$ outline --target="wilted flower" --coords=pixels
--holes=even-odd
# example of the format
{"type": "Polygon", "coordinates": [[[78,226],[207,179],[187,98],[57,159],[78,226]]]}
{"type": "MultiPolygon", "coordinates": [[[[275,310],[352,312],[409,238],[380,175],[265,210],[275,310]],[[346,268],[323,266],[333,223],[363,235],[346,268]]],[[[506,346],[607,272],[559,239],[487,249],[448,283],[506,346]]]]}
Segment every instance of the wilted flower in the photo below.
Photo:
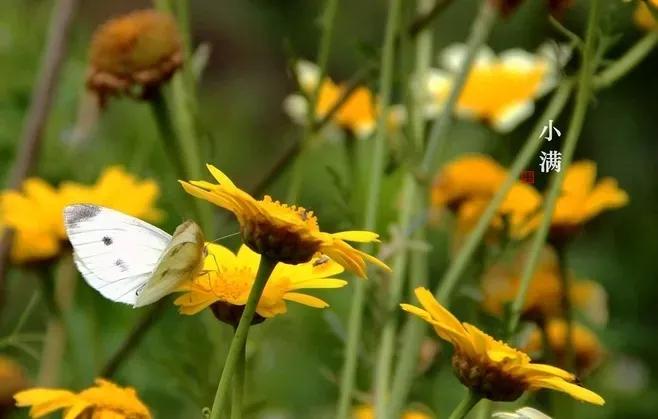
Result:
{"type": "Polygon", "coordinates": [[[135,390],[129,387],[122,388],[106,380],[97,379],[94,386],[77,393],[62,389],[35,388],[19,392],[14,397],[18,407],[31,407],[29,414],[31,418],[39,418],[61,409],[65,409],[66,419],[150,419],[151,415],[148,409],[139,399],[135,390]]]}
{"type": "MultiPolygon", "coordinates": [[[[655,30],[658,26],[655,19],[653,13],[649,9],[650,6],[643,1],[636,1],[637,5],[634,14],[634,20],[637,25],[641,28],[645,30],[655,30]]],[[[653,7],[658,7],[658,0],[648,0],[653,7]]]]}
{"type": "MultiPolygon", "coordinates": [[[[488,47],[483,47],[479,52],[457,104],[456,112],[461,117],[483,121],[499,132],[509,132],[534,112],[534,102],[554,87],[558,81],[560,69],[569,53],[566,48],[544,45],[535,54],[518,49],[503,51],[497,56],[488,47]]],[[[461,67],[466,53],[466,45],[456,44],[445,49],[441,56],[443,69],[431,69],[422,82],[427,96],[426,113],[429,118],[441,112],[450,92],[454,77],[461,67]]]]}
{"type": "Polygon", "coordinates": [[[0,224],[14,231],[14,240],[12,244],[11,257],[13,262],[20,263],[50,259],[60,251],[62,242],[66,237],[64,229],[62,210],[68,205],[75,203],[87,203],[105,206],[119,210],[133,216],[151,221],[160,220],[161,212],[154,207],[159,191],[157,184],[151,180],[139,180],[118,166],[110,166],[103,171],[96,184],[89,186],[71,182],[63,182],[57,190],[39,177],[25,180],[20,191],[6,190],[0,196],[0,224]]]}
{"type": "MultiPolygon", "coordinates": [[[[337,110],[332,119],[333,123],[360,138],[368,137],[374,132],[377,121],[377,105],[372,93],[367,87],[359,86],[351,93],[347,99],[337,110]]],[[[319,68],[313,63],[303,60],[298,60],[295,66],[295,71],[302,93],[289,95],[284,101],[284,109],[295,122],[302,124],[307,124],[308,103],[319,83],[319,68]]],[[[318,90],[315,113],[317,120],[322,120],[332,109],[345,93],[348,87],[344,84],[337,84],[328,77],[322,82],[318,90]]],[[[389,111],[389,128],[393,130],[398,128],[406,122],[406,113],[401,105],[395,105],[389,111]]]]}
{"type": "MultiPolygon", "coordinates": [[[[236,254],[221,245],[207,244],[208,253],[203,271],[198,277],[180,285],[178,290],[184,292],[173,302],[179,307],[182,314],[193,315],[208,307],[212,308],[217,317],[230,324],[237,324],[255,279],[261,256],[244,245],[240,249],[236,254]]],[[[343,272],[342,266],[325,257],[314,259],[306,263],[295,265],[277,264],[268,280],[263,293],[256,308],[256,314],[262,318],[270,318],[287,312],[287,300],[316,308],[325,308],[329,306],[324,300],[297,291],[308,289],[327,289],[344,287],[348,282],[332,277],[343,272]]]]}
{"type": "MultiPolygon", "coordinates": [[[[604,355],[604,351],[599,340],[595,334],[584,326],[575,322],[572,325],[571,335],[572,339],[571,346],[573,352],[575,363],[575,368],[579,376],[585,376],[595,369],[601,362],[604,355]]],[[[549,344],[549,357],[555,358],[557,366],[567,366],[567,323],[562,319],[555,318],[550,320],[545,326],[545,335],[549,344]]],[[[543,338],[540,329],[536,327],[533,331],[524,349],[527,353],[540,353],[543,349],[543,338]]]]}
{"type": "MultiPolygon", "coordinates": [[[[561,193],[557,201],[551,222],[550,238],[555,242],[561,242],[576,233],[582,225],[602,212],[611,209],[619,208],[625,206],[629,200],[627,193],[618,187],[618,183],[614,178],[606,177],[596,183],[596,162],[585,160],[570,165],[565,176],[561,193]]],[[[534,230],[539,224],[543,214],[538,214],[527,226],[527,232],[534,230]]]]}
{"type": "Polygon", "coordinates": [[[169,79],[182,64],[183,60],[181,37],[173,17],[167,14],[154,10],[141,10],[110,20],[98,28],[94,34],[90,47],[89,58],[89,68],[87,78],[87,87],[98,94],[101,104],[105,102],[106,97],[116,95],[129,95],[135,97],[144,97],[148,95],[149,90],[157,87],[169,79]]]}
{"type": "MultiPolygon", "coordinates": [[[[563,311],[563,288],[556,254],[552,248],[545,247],[540,255],[539,263],[530,282],[522,310],[522,318],[543,324],[549,318],[561,315],[563,311]]],[[[521,250],[515,259],[495,264],[484,273],[481,285],[483,296],[482,306],[487,312],[499,316],[503,315],[505,305],[511,303],[515,298],[518,292],[521,278],[527,256],[526,250],[521,250]]],[[[571,286],[570,295],[574,308],[587,316],[589,320],[598,324],[605,324],[607,320],[607,294],[600,284],[590,280],[571,278],[570,282],[571,286]]]]}
{"type": "Polygon", "coordinates": [[[402,308],[430,323],[439,336],[453,345],[454,349],[452,360],[453,369],[460,381],[472,391],[481,396],[496,401],[513,401],[520,397],[527,390],[531,391],[546,388],[564,392],[579,400],[598,405],[604,405],[604,401],[599,395],[574,383],[575,376],[561,369],[549,365],[532,363],[531,358],[525,353],[517,350],[500,341],[496,340],[471,324],[462,323],[436,300],[429,290],[422,288],[417,288],[415,293],[424,309],[408,304],[401,304],[402,308]]]}
{"type": "Polygon", "coordinates": [[[209,171],[219,184],[214,184],[204,181],[181,182],[185,191],[198,198],[204,199],[232,212],[238,220],[243,240],[251,249],[275,261],[293,264],[305,263],[317,254],[326,254],[345,268],[365,278],[366,261],[377,265],[384,269],[389,269],[385,264],[376,258],[350,246],[346,241],[367,243],[377,241],[379,235],[365,231],[347,231],[332,234],[320,231],[317,219],[312,211],[299,207],[282,204],[266,195],[263,200],[257,200],[247,193],[235,186],[229,178],[214,166],[208,164],[209,171]]]}
{"type": "MultiPolygon", "coordinates": [[[[361,405],[354,408],[352,415],[352,419],[375,419],[375,410],[373,406],[368,404],[369,405],[361,405]]],[[[416,410],[406,410],[399,419],[432,419],[432,416],[424,412],[416,410]]]]}

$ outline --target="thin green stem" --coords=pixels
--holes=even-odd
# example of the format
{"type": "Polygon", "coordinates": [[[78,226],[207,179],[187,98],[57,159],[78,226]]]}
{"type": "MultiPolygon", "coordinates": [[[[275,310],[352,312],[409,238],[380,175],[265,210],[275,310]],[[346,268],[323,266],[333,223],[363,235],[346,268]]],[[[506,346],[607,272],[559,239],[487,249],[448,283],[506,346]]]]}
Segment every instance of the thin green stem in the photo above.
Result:
{"type": "MultiPolygon", "coordinates": [[[[561,281],[562,297],[561,305],[566,325],[565,347],[564,354],[564,368],[569,371],[574,365],[573,336],[573,310],[571,296],[571,279],[568,272],[566,261],[566,246],[562,244],[556,247],[560,280],[561,281]]],[[[549,340],[544,344],[550,345],[549,340]]]]}
{"type": "MultiPolygon", "coordinates": [[[[374,139],[368,186],[366,205],[364,213],[364,230],[374,230],[377,223],[377,212],[380,203],[381,181],[383,176],[386,157],[386,143],[388,110],[390,103],[394,69],[395,39],[399,26],[401,7],[401,0],[390,0],[384,40],[382,50],[378,118],[376,135],[374,139]]],[[[345,358],[342,370],[336,419],[348,419],[352,397],[355,384],[358,352],[360,344],[366,286],[365,281],[356,281],[349,317],[347,345],[345,351],[345,358]]]]}
{"type": "Polygon", "coordinates": [[[470,390],[468,390],[467,394],[457,407],[455,409],[449,417],[449,419],[463,419],[471,410],[482,398],[482,397],[470,390]]]}
{"type": "Polygon", "coordinates": [[[600,0],[591,0],[581,69],[579,74],[577,92],[574,107],[568,128],[566,138],[562,150],[561,170],[553,174],[547,195],[544,204],[544,214],[539,226],[532,239],[530,250],[522,273],[518,292],[512,306],[507,331],[507,337],[512,337],[517,328],[530,284],[539,260],[539,255],[548,235],[552,217],[565,175],[572,160],[574,151],[582,130],[592,89],[592,80],[595,69],[592,62],[596,41],[596,33],[600,10],[600,0]]]}
{"type": "Polygon", "coordinates": [[[236,369],[240,361],[251,324],[255,314],[257,305],[260,299],[268,279],[277,263],[262,255],[257,275],[249,295],[237,328],[234,336],[231,342],[213,404],[209,419],[219,419],[225,410],[230,391],[230,386],[236,369]]]}
{"type": "Polygon", "coordinates": [[[437,118],[430,131],[426,150],[419,168],[421,179],[426,179],[438,155],[441,155],[446,143],[445,137],[452,123],[454,111],[475,59],[480,49],[487,39],[497,19],[498,11],[493,2],[489,0],[484,0],[474,22],[469,36],[466,43],[466,53],[459,72],[457,73],[451,90],[443,111],[437,118]]]}
{"type": "MultiPolygon", "coordinates": [[[[376,417],[384,419],[400,417],[393,409],[389,407],[389,399],[396,399],[395,393],[391,393],[391,377],[394,360],[394,350],[399,323],[396,314],[398,310],[398,305],[402,298],[408,262],[410,258],[410,250],[403,246],[394,257],[392,264],[393,274],[389,281],[391,288],[387,305],[387,317],[380,337],[379,348],[375,373],[375,381],[374,396],[376,417]]],[[[402,205],[400,209],[398,224],[399,231],[405,234],[409,230],[411,221],[414,211],[419,209],[417,203],[423,199],[418,196],[421,192],[413,174],[410,170],[404,177],[402,191],[400,196],[402,205]]],[[[432,32],[426,29],[427,25],[421,25],[421,30],[415,34],[415,80],[425,74],[430,65],[432,53],[432,32]]],[[[411,139],[415,148],[421,151],[424,140],[424,119],[421,110],[423,98],[421,92],[417,89],[411,89],[410,103],[411,139]]],[[[445,0],[420,0],[418,4],[418,15],[430,20],[450,2],[445,0]]],[[[412,251],[416,253],[423,251],[412,251]]]]}
{"type": "Polygon", "coordinates": [[[320,20],[321,30],[320,44],[318,50],[318,54],[316,62],[318,67],[318,83],[314,87],[310,94],[307,112],[307,120],[304,129],[300,152],[293,166],[292,178],[289,187],[287,197],[287,202],[295,202],[302,188],[304,167],[303,162],[303,158],[306,150],[311,143],[316,132],[315,128],[317,124],[316,119],[317,100],[327,72],[327,68],[337,13],[338,0],[326,0],[325,6],[320,20]]]}
{"type": "Polygon", "coordinates": [[[231,406],[231,419],[242,419],[243,399],[245,383],[246,367],[246,349],[243,345],[240,352],[235,375],[233,379],[232,397],[231,406]]]}
{"type": "Polygon", "coordinates": [[[606,88],[611,86],[631,71],[652,52],[658,43],[658,32],[653,31],[645,35],[632,47],[622,56],[594,77],[594,88],[599,89],[606,88]]]}

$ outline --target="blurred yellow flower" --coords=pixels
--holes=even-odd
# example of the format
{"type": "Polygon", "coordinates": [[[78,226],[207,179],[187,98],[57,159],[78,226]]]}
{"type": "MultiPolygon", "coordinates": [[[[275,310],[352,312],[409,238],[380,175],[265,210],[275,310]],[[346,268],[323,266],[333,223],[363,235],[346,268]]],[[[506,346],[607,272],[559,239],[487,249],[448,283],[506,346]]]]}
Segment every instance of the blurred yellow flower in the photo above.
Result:
{"type": "Polygon", "coordinates": [[[378,234],[366,231],[347,231],[332,234],[320,231],[317,219],[312,212],[300,207],[290,206],[274,201],[267,195],[261,200],[257,200],[247,193],[235,186],[229,178],[214,166],[208,164],[209,171],[219,184],[215,184],[205,181],[180,181],[185,191],[194,196],[208,201],[232,212],[238,220],[243,240],[251,249],[275,261],[293,264],[308,262],[316,254],[326,254],[345,268],[362,277],[366,278],[366,261],[375,264],[386,270],[390,270],[385,264],[376,258],[352,247],[345,241],[351,241],[365,243],[378,241],[378,234]]]}
{"type": "MultiPolygon", "coordinates": [[[[205,261],[204,272],[196,278],[180,285],[178,290],[184,292],[173,302],[178,306],[182,314],[193,315],[216,303],[224,303],[224,308],[220,305],[217,310],[226,309],[226,314],[237,314],[236,320],[238,320],[254,282],[259,265],[261,256],[243,244],[236,255],[221,245],[207,244],[208,255],[205,261]],[[236,306],[235,313],[228,311],[236,306]]],[[[343,273],[343,267],[326,257],[322,259],[317,258],[306,263],[295,265],[277,264],[269,278],[255,312],[264,319],[288,312],[286,302],[291,301],[317,308],[325,308],[329,305],[321,299],[296,291],[306,289],[327,289],[344,287],[348,282],[330,277],[343,273]]]]}
{"type": "MultiPolygon", "coordinates": [[[[485,209],[491,199],[503,182],[506,176],[506,170],[489,156],[478,154],[467,154],[445,165],[435,178],[430,193],[431,205],[436,208],[448,207],[457,213],[459,232],[466,233],[472,229],[485,209]]],[[[501,230],[507,224],[513,237],[518,236],[521,231],[525,231],[525,225],[533,214],[537,212],[541,204],[541,195],[531,186],[518,180],[512,187],[498,209],[497,215],[492,222],[492,227],[497,230],[501,230]]]]}
{"type": "Polygon", "coordinates": [[[11,359],[0,355],[0,417],[4,417],[3,413],[13,407],[14,403],[13,396],[16,392],[20,391],[28,387],[28,380],[22,367],[17,363],[11,359]]]}
{"type": "MultiPolygon", "coordinates": [[[[355,89],[348,98],[337,110],[333,117],[333,122],[338,126],[352,133],[359,138],[366,138],[374,132],[377,121],[377,105],[372,93],[368,88],[361,86],[355,89]]],[[[308,101],[319,83],[319,68],[313,63],[300,59],[296,64],[295,69],[296,76],[302,91],[301,94],[294,94],[287,97],[284,101],[284,108],[290,117],[296,122],[302,124],[307,124],[308,101]]],[[[326,78],[319,87],[315,113],[318,120],[323,119],[331,110],[346,92],[347,86],[343,84],[336,84],[330,78],[326,78]]],[[[398,105],[391,108],[389,115],[389,129],[397,129],[406,122],[406,114],[403,108],[398,105]]]]}
{"type": "Polygon", "coordinates": [[[12,262],[21,263],[48,259],[57,255],[61,248],[61,242],[66,239],[62,212],[65,206],[75,203],[87,203],[106,206],[149,221],[158,221],[163,215],[153,206],[160,192],[156,183],[150,180],[139,180],[119,166],[110,166],[102,172],[96,184],[89,186],[71,182],[63,182],[57,190],[39,177],[25,180],[20,191],[8,190],[0,193],[0,225],[15,232],[11,252],[12,262]]]}
{"type": "MultiPolygon", "coordinates": [[[[375,411],[373,405],[361,405],[353,408],[352,419],[375,419],[375,411]]],[[[408,410],[403,413],[400,419],[432,419],[432,416],[426,413],[420,411],[414,410],[408,410]]]]}
{"type": "MultiPolygon", "coordinates": [[[[604,351],[600,342],[596,335],[584,326],[575,322],[572,325],[572,347],[575,363],[575,368],[579,376],[583,376],[588,374],[600,364],[604,356],[604,351]]],[[[558,366],[566,366],[566,349],[567,323],[562,319],[555,318],[549,321],[545,326],[546,334],[549,344],[550,352],[549,358],[554,358],[558,366]]],[[[533,331],[524,350],[530,353],[541,353],[543,346],[543,337],[540,329],[536,327],[533,331]]]]}
{"type": "MultiPolygon", "coordinates": [[[[534,275],[530,282],[523,308],[522,315],[524,319],[537,322],[542,324],[552,317],[561,315],[563,311],[562,304],[563,288],[557,258],[553,249],[549,247],[545,247],[540,255],[540,260],[534,275]]],[[[507,261],[495,264],[484,273],[481,285],[483,296],[482,305],[485,311],[498,316],[503,316],[505,305],[511,303],[517,295],[526,258],[528,253],[523,248],[513,261],[507,261]]],[[[602,325],[606,323],[608,315],[607,304],[607,294],[601,285],[591,280],[571,278],[571,287],[570,294],[573,307],[587,316],[589,320],[597,324],[602,325]]]]}
{"type": "Polygon", "coordinates": [[[77,394],[67,390],[59,389],[35,388],[19,392],[14,397],[18,407],[31,407],[29,414],[31,418],[39,418],[61,409],[65,409],[66,419],[150,419],[151,415],[148,409],[139,399],[134,389],[129,387],[123,388],[103,379],[97,379],[94,386],[82,391],[77,394]]]}
{"type": "Polygon", "coordinates": [[[417,288],[415,293],[423,308],[403,303],[402,308],[430,323],[439,336],[453,345],[454,349],[452,360],[453,369],[461,382],[467,387],[481,396],[496,401],[513,401],[520,397],[526,390],[532,391],[544,388],[560,391],[568,394],[576,399],[597,405],[604,405],[604,400],[599,395],[574,383],[576,376],[561,369],[549,365],[532,363],[530,357],[525,353],[517,350],[500,341],[496,340],[471,324],[461,322],[437,301],[429,290],[422,288],[417,288]]]}
{"type": "MultiPolygon", "coordinates": [[[[654,17],[654,16],[648,7],[650,7],[643,1],[636,1],[637,5],[633,16],[635,23],[641,28],[645,30],[655,30],[658,26],[654,17]]],[[[654,7],[658,7],[658,0],[648,0],[654,7]]]]}
{"type": "Polygon", "coordinates": [[[156,87],[170,78],[182,64],[183,59],[181,37],[173,17],[164,13],[148,9],[133,12],[108,21],[96,30],[90,45],[87,85],[89,89],[95,91],[103,104],[107,96],[126,94],[138,97],[148,95],[148,89],[156,87]],[[134,92],[137,87],[141,88],[139,92],[134,92]]]}
{"type": "MultiPolygon", "coordinates": [[[[534,112],[534,102],[555,86],[559,75],[559,71],[569,54],[566,48],[544,45],[534,54],[516,48],[502,52],[497,56],[490,49],[485,47],[480,50],[457,104],[457,112],[460,116],[484,121],[494,129],[501,132],[509,132],[534,112]]],[[[427,95],[426,113],[429,118],[441,112],[450,92],[454,77],[461,65],[465,56],[466,47],[462,43],[447,47],[442,54],[442,65],[444,69],[431,69],[422,82],[425,91],[427,95]]]]}
{"type": "MultiPolygon", "coordinates": [[[[585,160],[570,165],[565,176],[561,194],[557,200],[555,210],[551,222],[551,238],[556,239],[562,239],[570,236],[579,229],[582,225],[602,212],[611,209],[619,208],[627,205],[629,198],[626,192],[618,187],[618,183],[614,178],[607,177],[595,183],[597,170],[596,165],[593,161],[585,160]]],[[[538,214],[527,226],[522,236],[537,228],[543,214],[538,214]]]]}

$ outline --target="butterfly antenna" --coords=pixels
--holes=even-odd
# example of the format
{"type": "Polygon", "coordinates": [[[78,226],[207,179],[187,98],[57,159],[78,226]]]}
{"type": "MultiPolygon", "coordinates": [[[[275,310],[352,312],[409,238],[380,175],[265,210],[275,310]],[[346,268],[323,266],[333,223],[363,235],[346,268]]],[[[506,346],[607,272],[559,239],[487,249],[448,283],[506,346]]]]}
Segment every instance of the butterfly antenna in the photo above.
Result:
{"type": "Polygon", "coordinates": [[[211,241],[209,242],[211,243],[215,243],[228,238],[235,236],[240,234],[240,232],[236,232],[218,238],[211,241]]]}

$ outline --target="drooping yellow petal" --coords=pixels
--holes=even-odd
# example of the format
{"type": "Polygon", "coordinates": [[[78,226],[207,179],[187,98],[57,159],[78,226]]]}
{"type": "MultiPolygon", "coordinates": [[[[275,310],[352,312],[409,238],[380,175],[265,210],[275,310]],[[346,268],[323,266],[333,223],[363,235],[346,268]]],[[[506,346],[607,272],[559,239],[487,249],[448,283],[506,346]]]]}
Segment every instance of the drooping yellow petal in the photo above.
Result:
{"type": "Polygon", "coordinates": [[[285,300],[292,301],[305,305],[316,308],[324,308],[329,307],[329,304],[319,298],[304,294],[296,293],[292,292],[288,292],[283,297],[285,300]]]}
{"type": "Polygon", "coordinates": [[[536,389],[541,388],[548,388],[566,393],[579,400],[598,405],[604,405],[605,401],[602,397],[592,391],[580,386],[566,381],[557,377],[544,377],[535,379],[531,383],[531,387],[536,389]]]}

